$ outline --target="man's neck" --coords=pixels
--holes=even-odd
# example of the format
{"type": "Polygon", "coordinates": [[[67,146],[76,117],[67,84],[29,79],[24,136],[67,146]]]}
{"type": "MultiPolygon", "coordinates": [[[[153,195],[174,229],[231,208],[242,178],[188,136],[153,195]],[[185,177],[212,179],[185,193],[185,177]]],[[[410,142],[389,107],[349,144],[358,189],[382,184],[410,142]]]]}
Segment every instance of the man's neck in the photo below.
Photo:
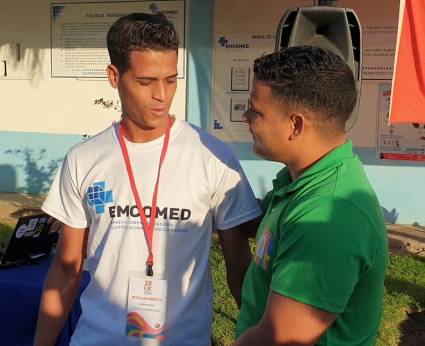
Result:
{"type": "Polygon", "coordinates": [[[160,137],[165,134],[168,125],[167,121],[163,126],[154,128],[146,127],[135,123],[127,117],[123,116],[121,123],[124,137],[131,142],[136,143],[144,143],[152,141],[160,137]]]}
{"type": "Polygon", "coordinates": [[[306,149],[298,154],[298,158],[293,162],[287,163],[288,168],[292,179],[292,181],[296,181],[302,174],[319,161],[330,152],[339,146],[343,145],[347,140],[345,134],[336,138],[331,142],[321,142],[308,145],[303,145],[306,149]]]}

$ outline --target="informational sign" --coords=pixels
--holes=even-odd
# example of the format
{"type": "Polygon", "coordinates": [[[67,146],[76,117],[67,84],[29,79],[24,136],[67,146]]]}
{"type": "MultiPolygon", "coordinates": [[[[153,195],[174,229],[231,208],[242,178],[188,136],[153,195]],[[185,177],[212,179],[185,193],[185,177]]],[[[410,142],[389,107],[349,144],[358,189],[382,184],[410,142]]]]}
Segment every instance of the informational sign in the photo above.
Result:
{"type": "Polygon", "coordinates": [[[377,126],[378,126],[377,147],[378,154],[380,159],[403,160],[425,161],[425,124],[414,123],[410,124],[399,124],[389,125],[388,121],[391,92],[391,84],[385,83],[379,84],[379,98],[377,126]]]}
{"type": "Polygon", "coordinates": [[[111,25],[120,17],[134,12],[157,13],[163,13],[175,26],[180,38],[178,65],[179,78],[184,78],[185,56],[184,52],[185,42],[185,27],[184,23],[185,13],[184,0],[179,1],[148,1],[114,2],[68,3],[52,4],[51,21],[52,30],[51,73],[52,77],[93,78],[106,78],[106,67],[109,63],[109,57],[106,44],[106,35],[111,25]]]}
{"type": "MultiPolygon", "coordinates": [[[[362,78],[369,83],[376,83],[377,88],[380,82],[392,79],[397,34],[398,12],[398,0],[386,1],[384,7],[381,2],[361,0],[308,1],[304,0],[270,0],[266,2],[239,0],[228,1],[224,0],[215,0],[214,7],[213,77],[211,130],[213,134],[226,141],[252,141],[247,125],[241,122],[241,116],[249,104],[250,87],[253,74],[252,68],[254,60],[263,54],[271,52],[275,49],[275,36],[280,20],[287,10],[298,7],[328,5],[353,9],[358,16],[362,27],[362,39],[363,43],[362,52],[363,61],[362,78]]],[[[362,94],[362,105],[368,109],[371,103],[376,110],[376,94],[371,96],[367,93],[362,94]]],[[[376,118],[376,113],[366,114],[365,108],[359,108],[359,117],[369,116],[372,120],[376,118]]],[[[371,138],[370,142],[372,146],[376,139],[371,138]]]]}
{"type": "Polygon", "coordinates": [[[377,1],[357,0],[337,0],[332,2],[334,6],[353,9],[359,18],[362,29],[362,51],[363,67],[362,80],[392,80],[393,69],[397,36],[398,18],[398,0],[394,1],[385,1],[385,3],[377,1]]]}
{"type": "Polygon", "coordinates": [[[287,9],[299,6],[311,6],[314,2],[310,0],[275,0],[264,2],[249,1],[249,6],[246,1],[238,0],[231,1],[217,0],[214,4],[214,21],[212,103],[211,132],[216,136],[226,141],[251,141],[252,137],[248,130],[248,125],[242,122],[242,116],[249,106],[249,98],[253,75],[253,64],[255,59],[265,54],[273,52],[275,47],[276,30],[281,17],[287,9]]]}
{"type": "Polygon", "coordinates": [[[238,141],[242,140],[249,141],[251,137],[247,129],[247,125],[242,122],[242,116],[249,106],[249,99],[250,87],[253,73],[252,68],[254,59],[273,50],[275,39],[274,34],[220,34],[215,37],[214,48],[214,61],[213,106],[213,114],[222,115],[222,117],[217,117],[214,121],[213,127],[217,135],[223,134],[222,130],[224,126],[231,131],[226,138],[228,140],[238,141]]]}

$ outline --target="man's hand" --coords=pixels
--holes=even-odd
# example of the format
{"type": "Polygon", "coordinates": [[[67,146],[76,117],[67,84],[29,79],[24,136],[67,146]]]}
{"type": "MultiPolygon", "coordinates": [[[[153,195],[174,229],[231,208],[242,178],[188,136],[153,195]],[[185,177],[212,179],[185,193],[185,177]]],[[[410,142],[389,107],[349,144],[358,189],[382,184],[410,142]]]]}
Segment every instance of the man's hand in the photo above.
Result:
{"type": "Polygon", "coordinates": [[[274,345],[283,346],[302,346],[313,345],[334,321],[338,315],[323,311],[271,291],[269,294],[268,302],[263,316],[259,324],[245,331],[232,346],[255,346],[259,345],[268,346],[274,345]]]}

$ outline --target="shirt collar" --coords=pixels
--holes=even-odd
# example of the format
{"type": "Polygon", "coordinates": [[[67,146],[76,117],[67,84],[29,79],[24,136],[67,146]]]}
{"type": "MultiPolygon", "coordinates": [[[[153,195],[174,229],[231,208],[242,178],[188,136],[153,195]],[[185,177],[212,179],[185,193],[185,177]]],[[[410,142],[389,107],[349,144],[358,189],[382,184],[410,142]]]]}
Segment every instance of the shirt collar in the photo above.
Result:
{"type": "Polygon", "coordinates": [[[273,180],[273,187],[276,195],[283,196],[288,192],[295,191],[314,179],[320,173],[335,167],[340,163],[346,159],[354,158],[355,156],[352,150],[352,143],[350,139],[343,144],[335,148],[302,174],[296,181],[292,181],[288,168],[285,167],[276,175],[276,179],[273,180]]]}

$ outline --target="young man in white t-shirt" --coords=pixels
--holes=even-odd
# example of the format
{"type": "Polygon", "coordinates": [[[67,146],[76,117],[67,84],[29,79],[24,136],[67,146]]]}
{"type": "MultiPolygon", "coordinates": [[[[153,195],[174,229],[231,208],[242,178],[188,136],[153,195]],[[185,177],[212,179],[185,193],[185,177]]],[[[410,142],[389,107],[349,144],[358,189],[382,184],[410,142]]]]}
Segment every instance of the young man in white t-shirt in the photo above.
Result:
{"type": "Polygon", "coordinates": [[[250,232],[256,229],[256,220],[261,213],[239,163],[227,146],[202,130],[170,116],[169,109],[176,90],[178,37],[172,25],[163,15],[132,14],[119,19],[108,32],[107,40],[111,63],[108,67],[108,77],[111,85],[118,90],[122,105],[122,121],[70,149],[43,205],[43,210],[63,222],[57,253],[47,276],[42,296],[35,345],[53,345],[80,287],[84,257],[92,279],[81,297],[82,313],[70,345],[122,345],[157,341],[164,345],[201,346],[210,344],[213,297],[209,259],[211,232],[217,228],[225,259],[229,286],[239,305],[242,280],[251,258],[247,239],[250,232]]]}

